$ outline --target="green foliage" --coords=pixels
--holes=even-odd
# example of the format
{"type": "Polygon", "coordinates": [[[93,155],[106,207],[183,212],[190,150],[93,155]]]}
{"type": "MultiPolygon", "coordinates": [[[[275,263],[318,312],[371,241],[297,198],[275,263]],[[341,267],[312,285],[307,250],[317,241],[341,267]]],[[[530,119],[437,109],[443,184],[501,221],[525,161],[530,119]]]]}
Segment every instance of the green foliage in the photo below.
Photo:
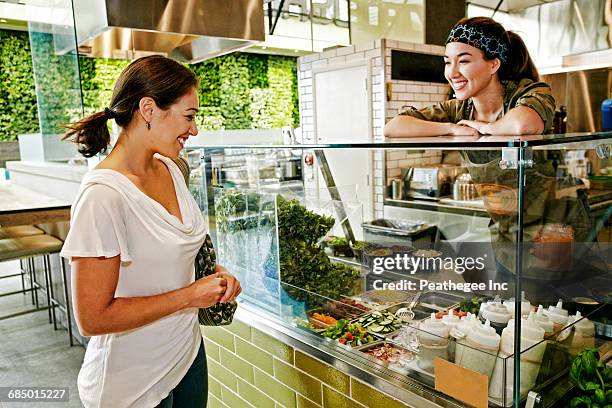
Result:
{"type": "Polygon", "coordinates": [[[33,69],[30,51],[30,46],[27,33],[11,31],[0,30],[0,140],[8,141],[16,140],[19,134],[32,133],[38,132],[39,127],[35,87],[33,77],[33,69]]]}
{"type": "MultiPolygon", "coordinates": [[[[296,58],[243,53],[234,53],[189,66],[199,79],[200,110],[196,119],[200,130],[244,129],[266,129],[299,124],[296,64],[296,58]]],[[[27,32],[0,31],[0,140],[15,140],[18,134],[38,132],[38,115],[30,46],[27,32]]],[[[45,67],[43,75],[43,104],[50,107],[43,110],[43,122],[47,132],[57,132],[59,123],[76,119],[81,116],[78,81],[69,73],[75,71],[73,56],[53,56],[51,35],[39,34],[36,40],[41,51],[49,50],[45,61],[40,61],[45,67]]],[[[130,61],[121,60],[78,57],[84,114],[96,112],[109,105],[115,81],[130,61]]]]}
{"type": "Polygon", "coordinates": [[[201,107],[220,107],[220,90],[221,78],[220,67],[221,57],[189,66],[195,73],[199,80],[199,98],[201,107]]]}
{"type": "Polygon", "coordinates": [[[234,53],[190,66],[200,81],[199,93],[201,107],[219,108],[217,112],[221,113],[223,120],[218,117],[209,117],[206,112],[199,112],[198,124],[202,130],[236,129],[266,129],[292,125],[297,126],[299,119],[296,67],[296,59],[291,57],[271,56],[256,54],[234,53]]]}
{"type": "Polygon", "coordinates": [[[220,64],[220,73],[221,77],[220,88],[220,107],[225,119],[225,125],[227,129],[247,129],[251,128],[251,119],[249,105],[249,84],[247,58],[244,54],[232,54],[222,57],[220,64]]]}
{"type": "Polygon", "coordinates": [[[271,109],[270,114],[273,129],[294,124],[293,116],[294,104],[293,93],[292,89],[296,66],[295,60],[284,57],[270,56],[268,72],[271,94],[273,98],[270,102],[271,109]]]}
{"type": "Polygon", "coordinates": [[[578,353],[572,363],[570,373],[570,377],[572,381],[580,390],[579,394],[571,400],[571,407],[602,407],[612,404],[612,393],[608,392],[612,389],[612,369],[606,367],[604,363],[600,361],[600,357],[598,349],[594,348],[587,348],[578,353]]]}
{"type": "Polygon", "coordinates": [[[225,129],[225,119],[222,114],[220,108],[216,107],[202,107],[200,111],[196,117],[196,123],[199,130],[221,130],[225,129]]]}
{"type": "MultiPolygon", "coordinates": [[[[288,200],[279,195],[276,199],[280,273],[281,282],[290,285],[284,288],[290,296],[299,301],[306,301],[310,307],[317,304],[322,296],[336,299],[352,295],[355,284],[361,275],[360,271],[343,264],[332,263],[324,251],[317,246],[317,242],[333,227],[335,220],[331,217],[323,216],[308,210],[298,200],[288,200]]],[[[215,196],[215,213],[219,233],[237,233],[273,223],[274,213],[273,202],[262,203],[261,194],[253,192],[246,193],[236,190],[228,190],[215,196]]],[[[275,249],[270,252],[276,254],[275,249]]]]}
{"type": "Polygon", "coordinates": [[[83,97],[83,101],[85,114],[90,114],[101,111],[110,104],[114,85],[120,74],[130,61],[126,60],[108,59],[99,58],[79,57],[79,64],[83,97]]]}
{"type": "Polygon", "coordinates": [[[255,88],[250,90],[250,106],[249,106],[252,117],[252,128],[257,129],[270,129],[274,127],[273,118],[271,113],[274,107],[271,104],[274,97],[272,89],[266,89],[255,88]]]}
{"type": "Polygon", "coordinates": [[[351,295],[356,281],[360,276],[360,271],[343,264],[332,263],[327,255],[317,245],[318,240],[328,231],[332,228],[335,222],[333,218],[320,215],[308,210],[296,200],[287,200],[278,195],[277,201],[279,240],[279,253],[281,281],[301,289],[286,288],[289,295],[298,300],[307,302],[311,306],[318,303],[321,296],[336,299],[351,295]],[[317,294],[319,296],[309,296],[309,292],[317,294]]]}
{"type": "Polygon", "coordinates": [[[41,133],[47,135],[64,133],[63,124],[78,120],[83,114],[82,96],[77,59],[75,55],[69,52],[59,54],[56,49],[56,42],[52,33],[40,32],[31,32],[30,37],[32,48],[31,52],[34,67],[36,67],[37,99],[38,112],[40,120],[41,133]]]}
{"type": "Polygon", "coordinates": [[[249,72],[249,88],[269,88],[269,83],[267,74],[268,70],[268,55],[248,54],[247,64],[249,72]]]}

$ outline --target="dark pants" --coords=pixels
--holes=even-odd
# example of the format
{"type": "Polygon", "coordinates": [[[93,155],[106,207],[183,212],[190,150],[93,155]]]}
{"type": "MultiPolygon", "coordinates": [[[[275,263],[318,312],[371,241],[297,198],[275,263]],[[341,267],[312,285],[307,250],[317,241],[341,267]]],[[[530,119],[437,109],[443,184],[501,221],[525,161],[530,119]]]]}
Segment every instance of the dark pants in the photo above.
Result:
{"type": "Polygon", "coordinates": [[[161,401],[157,408],[206,408],[208,389],[208,381],[207,366],[204,348],[202,341],[196,358],[183,379],[180,382],[169,394],[168,396],[161,401]]]}

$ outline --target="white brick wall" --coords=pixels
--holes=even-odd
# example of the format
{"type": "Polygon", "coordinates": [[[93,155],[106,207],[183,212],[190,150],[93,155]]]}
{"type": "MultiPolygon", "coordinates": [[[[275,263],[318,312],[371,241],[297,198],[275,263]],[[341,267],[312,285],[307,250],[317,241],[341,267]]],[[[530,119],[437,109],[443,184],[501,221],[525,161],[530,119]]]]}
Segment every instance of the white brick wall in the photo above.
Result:
{"type": "MultiPolygon", "coordinates": [[[[390,40],[377,40],[331,50],[298,58],[298,87],[300,103],[300,122],[305,143],[314,143],[312,84],[312,68],[345,64],[361,61],[369,63],[371,71],[370,80],[370,92],[372,111],[372,133],[374,142],[384,141],[383,130],[384,124],[396,115],[403,106],[410,105],[419,108],[444,100],[448,89],[446,85],[435,83],[391,80],[391,49],[428,53],[442,56],[445,47],[390,40]],[[391,86],[391,99],[387,100],[387,86],[391,86]]],[[[382,150],[374,152],[374,208],[375,218],[383,217],[383,202],[386,192],[386,187],[392,178],[400,176],[401,168],[407,166],[434,164],[442,162],[441,152],[432,151],[426,152],[387,150],[385,155],[382,150]]],[[[307,180],[307,187],[311,187],[312,182],[307,180]]]]}

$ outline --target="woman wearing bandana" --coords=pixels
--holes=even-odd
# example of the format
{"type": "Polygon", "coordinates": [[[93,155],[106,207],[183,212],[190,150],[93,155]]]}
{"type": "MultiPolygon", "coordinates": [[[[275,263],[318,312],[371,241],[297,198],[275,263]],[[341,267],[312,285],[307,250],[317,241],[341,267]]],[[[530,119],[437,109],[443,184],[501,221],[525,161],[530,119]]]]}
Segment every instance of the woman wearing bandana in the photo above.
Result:
{"type": "MultiPolygon", "coordinates": [[[[538,81],[539,76],[524,43],[516,33],[506,30],[498,23],[486,16],[461,19],[452,29],[447,39],[444,60],[446,77],[456,98],[421,109],[406,107],[384,127],[385,137],[410,137],[452,135],[460,136],[501,135],[533,135],[551,132],[553,121],[555,102],[548,84],[538,81]]],[[[524,241],[530,245],[534,242],[550,240],[546,234],[562,225],[561,233],[571,234],[574,242],[591,242],[596,233],[592,227],[585,192],[576,178],[556,178],[556,168],[562,159],[562,153],[540,150],[534,152],[535,166],[526,170],[526,179],[524,207],[524,241]],[[558,191],[573,186],[574,196],[559,196],[558,191]]],[[[517,170],[502,170],[499,165],[502,153],[498,150],[465,150],[460,153],[491,218],[490,229],[498,273],[511,274],[515,272],[518,187],[517,170]]],[[[554,290],[563,280],[577,278],[573,272],[585,268],[574,263],[580,256],[574,246],[574,254],[553,254],[531,249],[532,256],[524,256],[523,278],[534,278],[531,286],[524,280],[524,286],[531,298],[542,303],[550,296],[552,301],[557,295],[554,290]]],[[[490,274],[471,279],[496,278],[490,274]]],[[[556,246],[562,249],[568,246],[556,246]]]]}
{"type": "Polygon", "coordinates": [[[497,135],[525,135],[546,133],[552,128],[555,104],[548,85],[538,81],[538,73],[521,38],[513,32],[507,31],[498,23],[487,17],[475,17],[459,21],[451,31],[446,42],[445,63],[445,76],[452,88],[456,99],[446,101],[418,110],[410,107],[402,110],[399,115],[386,124],[384,131],[385,137],[395,137],[492,134],[497,135]]]}

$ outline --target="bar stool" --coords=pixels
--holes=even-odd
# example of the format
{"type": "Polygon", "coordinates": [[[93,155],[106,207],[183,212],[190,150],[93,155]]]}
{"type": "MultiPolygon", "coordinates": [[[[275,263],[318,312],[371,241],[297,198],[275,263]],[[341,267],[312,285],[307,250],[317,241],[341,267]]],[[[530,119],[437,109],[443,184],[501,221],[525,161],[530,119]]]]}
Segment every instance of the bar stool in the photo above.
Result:
{"type": "MultiPolygon", "coordinates": [[[[5,239],[26,237],[27,236],[41,235],[45,233],[42,229],[32,225],[24,225],[22,226],[0,227],[0,240],[5,239]]],[[[0,276],[0,279],[14,277],[20,274],[23,293],[25,295],[27,291],[25,291],[25,282],[24,275],[28,273],[28,272],[24,266],[24,260],[20,258],[20,272],[17,274],[12,274],[8,275],[0,276]]],[[[34,304],[34,294],[32,291],[32,301],[34,304]]],[[[27,264],[29,267],[29,262],[27,264]]]]}
{"type": "MultiPolygon", "coordinates": [[[[0,320],[27,314],[43,310],[48,310],[49,316],[49,323],[54,322],[54,328],[56,328],[56,320],[55,309],[57,302],[52,302],[53,292],[53,285],[50,267],[50,254],[57,253],[61,250],[63,243],[61,240],[45,234],[13,238],[0,239],[0,262],[14,260],[26,260],[30,265],[29,275],[30,279],[30,288],[6,293],[1,293],[0,296],[7,296],[30,291],[35,293],[35,307],[24,311],[3,316],[0,316],[0,320]],[[36,281],[34,259],[35,256],[43,256],[44,274],[45,281],[44,288],[36,281]],[[38,302],[37,290],[41,289],[45,291],[47,300],[47,306],[41,308],[38,302]]],[[[64,272],[61,279],[65,280],[64,272]]]]}

